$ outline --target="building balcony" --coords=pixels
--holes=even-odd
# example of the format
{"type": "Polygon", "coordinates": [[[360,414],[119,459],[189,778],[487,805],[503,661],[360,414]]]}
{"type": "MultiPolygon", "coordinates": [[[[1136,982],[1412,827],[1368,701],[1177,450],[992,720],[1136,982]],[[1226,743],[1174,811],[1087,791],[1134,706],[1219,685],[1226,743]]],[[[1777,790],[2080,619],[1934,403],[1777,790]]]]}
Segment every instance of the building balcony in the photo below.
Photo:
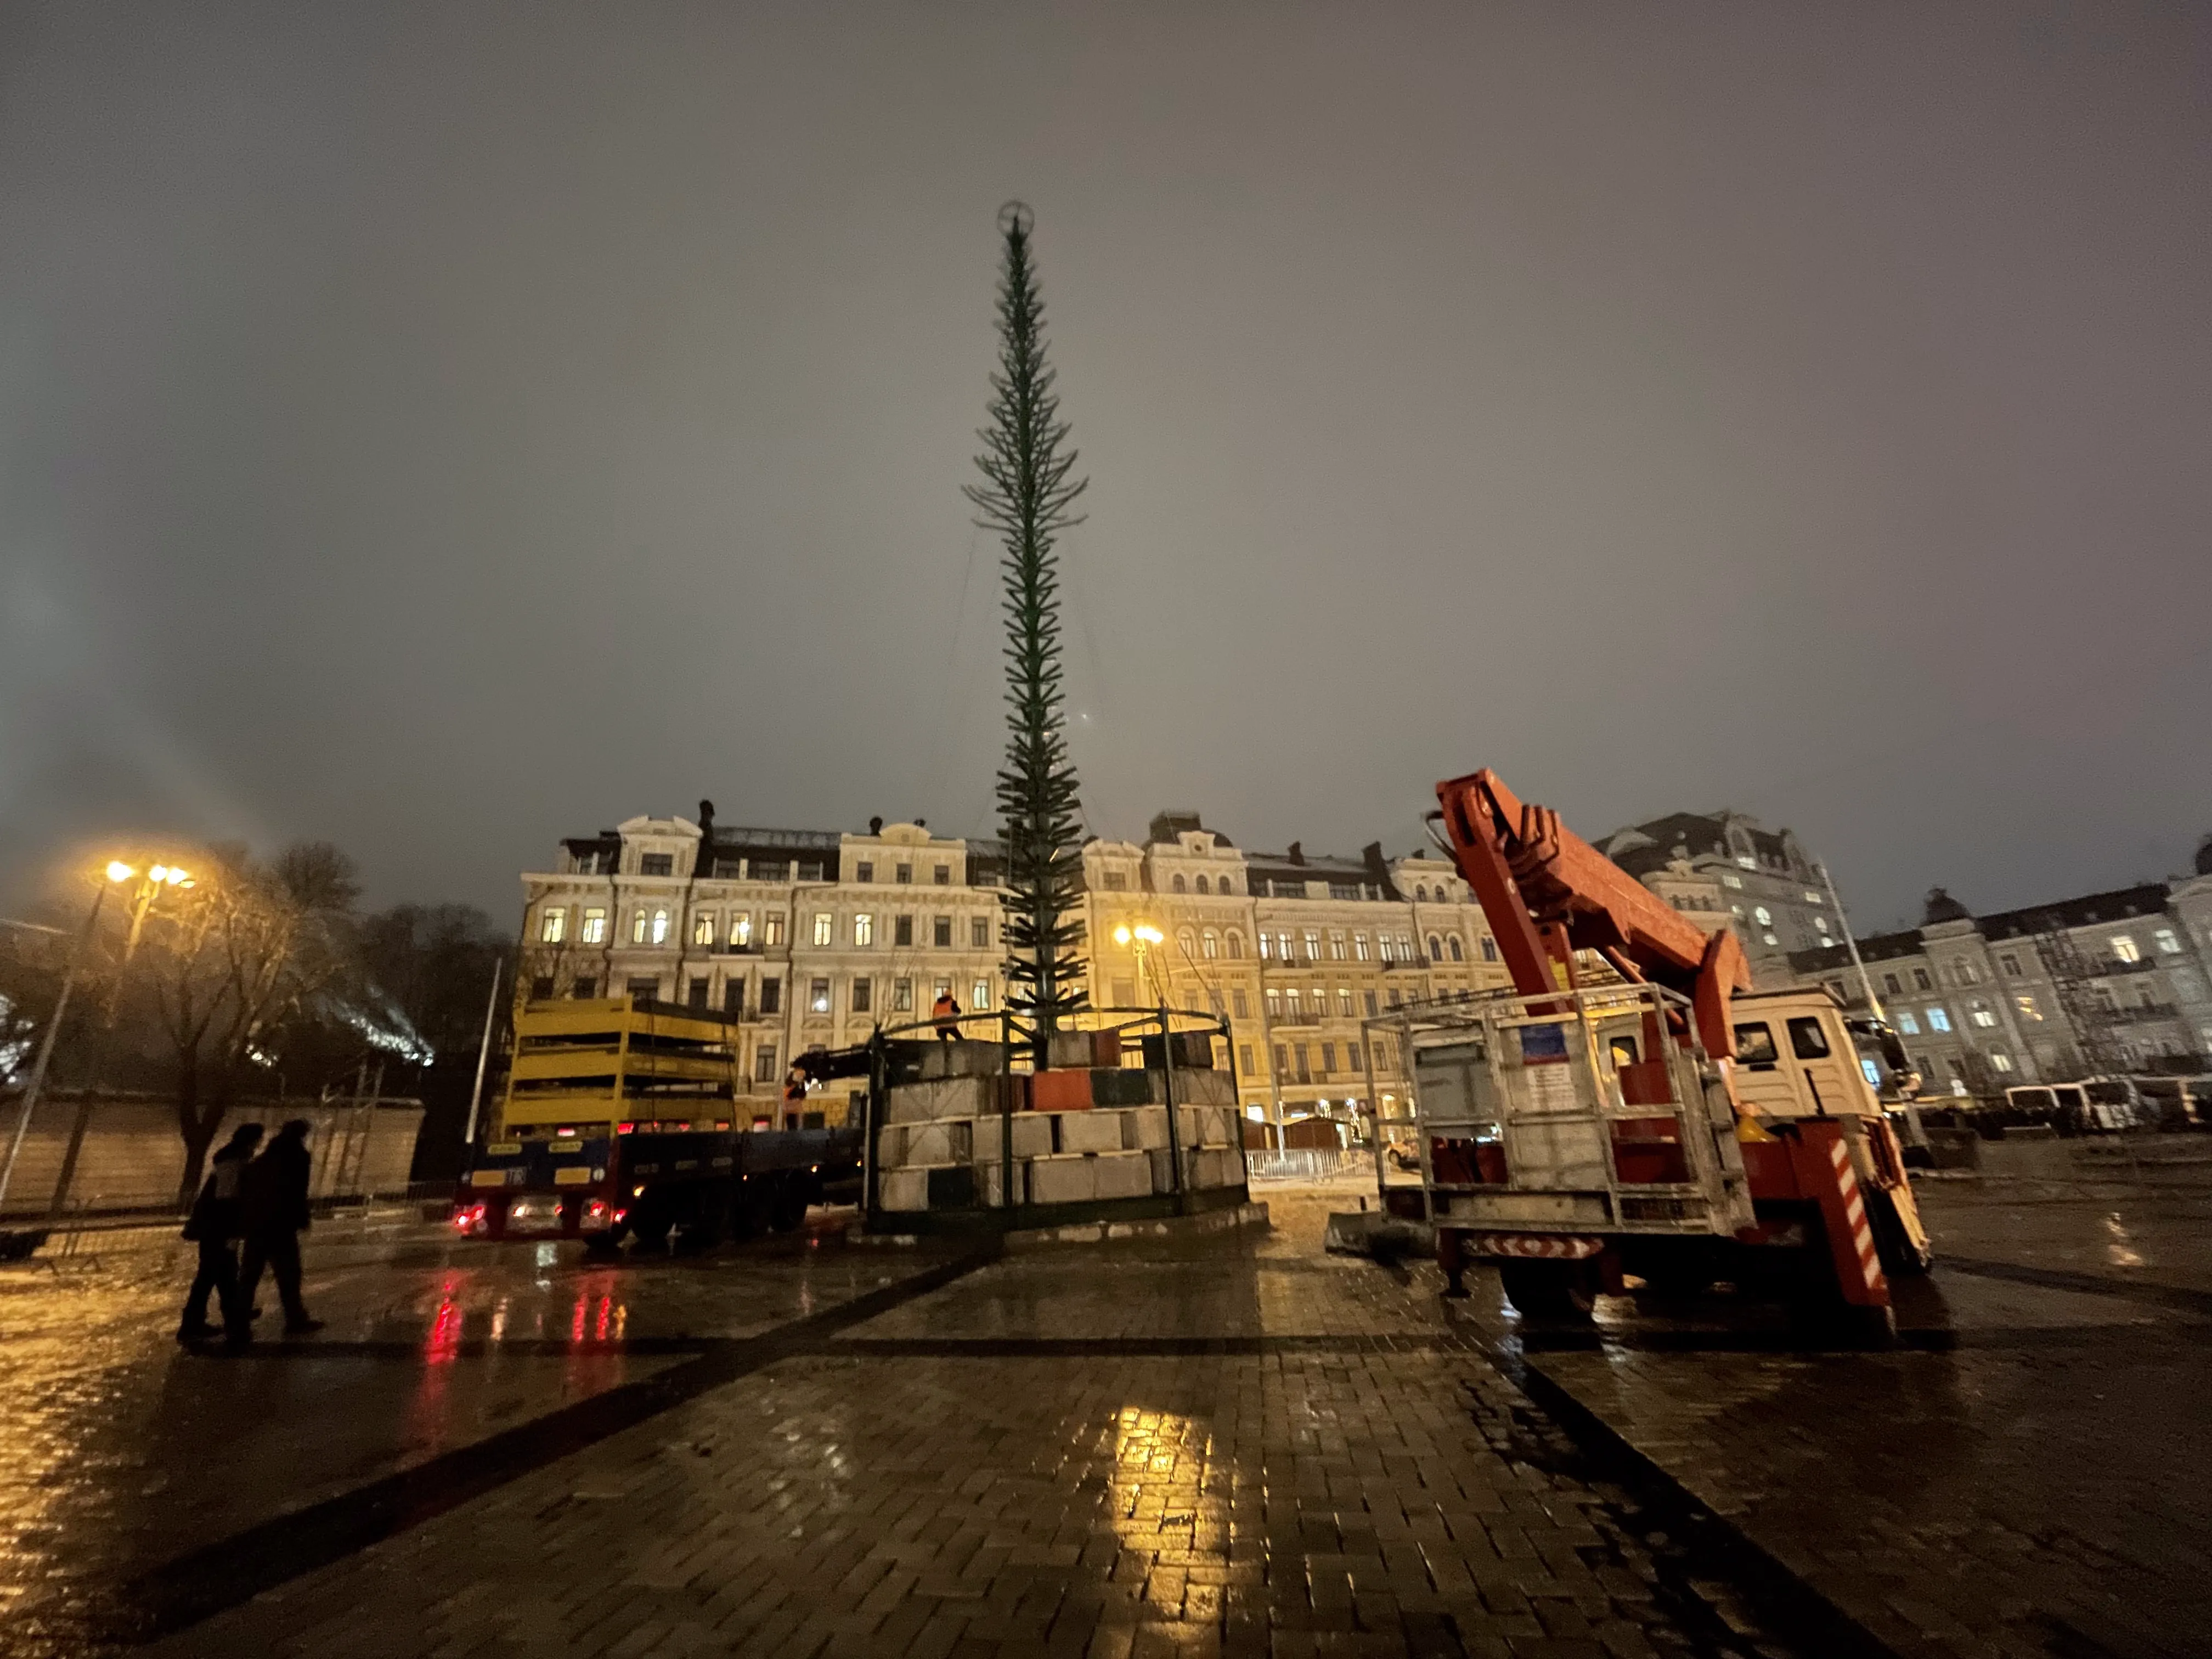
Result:
{"type": "Polygon", "coordinates": [[[1415,956],[1411,957],[1384,960],[1379,965],[1385,971],[1425,970],[1435,965],[1424,956],[1415,956]]]}
{"type": "Polygon", "coordinates": [[[1324,1016],[1316,1011],[1301,1009],[1280,1012],[1270,1010],[1268,1017],[1270,1024],[1275,1027],[1296,1027],[1319,1026],[1324,1016]]]}
{"type": "Polygon", "coordinates": [[[2169,1003],[2155,1003],[2148,1005],[2138,1004],[2121,1006],[2104,1012],[2108,1018],[2122,1023],[2147,1023],[2172,1019],[2178,1017],[2179,1010],[2175,1005],[2169,1003]]]}

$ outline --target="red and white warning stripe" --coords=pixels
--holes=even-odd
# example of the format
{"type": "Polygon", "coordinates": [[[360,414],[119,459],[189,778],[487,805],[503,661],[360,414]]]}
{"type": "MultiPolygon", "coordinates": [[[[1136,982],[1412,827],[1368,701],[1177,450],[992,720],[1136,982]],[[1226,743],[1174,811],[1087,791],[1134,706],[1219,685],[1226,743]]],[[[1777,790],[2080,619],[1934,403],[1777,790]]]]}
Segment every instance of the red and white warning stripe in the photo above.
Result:
{"type": "Polygon", "coordinates": [[[1838,1186],[1845,1199],[1844,1213],[1865,1280],[1870,1287],[1881,1282],[1879,1255],[1862,1193],[1844,1141],[1839,1138],[1830,1143],[1830,1154],[1837,1173],[1838,1186]]]}
{"type": "Polygon", "coordinates": [[[1484,1233],[1469,1236],[1468,1245],[1478,1255],[1559,1260],[1583,1260],[1597,1255],[1604,1249],[1602,1241],[1595,1237],[1553,1235],[1484,1233]]]}

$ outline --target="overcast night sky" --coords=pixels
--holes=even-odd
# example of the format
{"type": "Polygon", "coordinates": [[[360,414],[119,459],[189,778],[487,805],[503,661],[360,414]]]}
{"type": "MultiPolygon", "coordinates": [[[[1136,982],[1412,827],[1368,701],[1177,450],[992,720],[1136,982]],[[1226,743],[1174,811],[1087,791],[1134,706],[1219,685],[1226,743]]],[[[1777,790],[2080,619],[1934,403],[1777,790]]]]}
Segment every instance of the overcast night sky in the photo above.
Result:
{"type": "Polygon", "coordinates": [[[1904,917],[1937,881],[1984,911],[2179,871],[2212,822],[2212,14],[2201,6],[1554,5],[8,7],[0,26],[0,901],[20,902],[69,854],[145,836],[335,839],[360,858],[371,900],[466,898],[507,919],[556,838],[713,798],[725,823],[858,829],[872,813],[986,834],[1000,755],[995,554],[962,498],[988,392],[1000,203],[1032,203],[1055,366],[1090,488],[1087,523],[1064,544],[1074,751],[1094,831],[1136,836],[1158,806],[1190,806],[1243,845],[1409,848],[1435,781],[1486,764],[1593,837],[1638,817],[1729,805],[1792,828],[1832,864],[1863,928],[1904,917]]]}

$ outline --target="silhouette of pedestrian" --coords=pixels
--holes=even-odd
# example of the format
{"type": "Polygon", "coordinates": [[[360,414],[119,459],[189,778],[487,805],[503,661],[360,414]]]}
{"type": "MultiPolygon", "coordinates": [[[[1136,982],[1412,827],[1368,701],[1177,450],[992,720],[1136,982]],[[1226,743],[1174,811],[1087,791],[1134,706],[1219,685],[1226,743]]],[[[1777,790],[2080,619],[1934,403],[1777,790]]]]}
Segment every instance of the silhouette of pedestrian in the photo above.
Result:
{"type": "Polygon", "coordinates": [[[184,1225],[182,1237],[198,1244],[198,1267],[183,1308],[176,1340],[188,1346],[216,1334],[206,1316],[208,1296],[216,1295],[226,1331],[237,1334],[245,1331],[249,1304],[240,1299],[237,1242],[243,1231],[242,1184],[248,1161],[264,1134],[262,1125],[249,1122],[235,1128],[229,1140],[214,1153],[209,1174],[184,1225]]]}
{"type": "Polygon", "coordinates": [[[308,1190],[311,1158],[305,1139],[312,1127],[307,1119],[293,1119],[283,1125],[267,1148],[246,1167],[243,1185],[245,1249],[237,1299],[249,1314],[264,1264],[273,1275],[285,1314],[285,1334],[301,1336],[321,1328],[323,1322],[310,1316],[301,1297],[299,1235],[309,1226],[308,1190]]]}

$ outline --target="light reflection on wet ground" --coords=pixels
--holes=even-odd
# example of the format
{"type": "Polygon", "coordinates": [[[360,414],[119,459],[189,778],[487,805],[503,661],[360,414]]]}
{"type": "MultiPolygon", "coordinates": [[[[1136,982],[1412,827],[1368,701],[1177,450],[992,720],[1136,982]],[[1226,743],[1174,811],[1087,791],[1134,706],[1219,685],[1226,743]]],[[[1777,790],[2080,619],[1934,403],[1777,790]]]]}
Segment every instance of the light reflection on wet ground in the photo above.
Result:
{"type": "MultiPolygon", "coordinates": [[[[165,1232],[110,1237],[82,1267],[0,1269],[0,1354],[12,1387],[0,1407],[0,1656],[74,1652],[66,1614],[94,1590],[198,1547],[684,1363],[706,1346],[757,1336],[921,1271],[947,1254],[783,1239],[703,1259],[606,1267],[582,1261],[573,1246],[463,1242],[428,1227],[310,1235],[308,1297],[330,1326],[319,1338],[235,1359],[181,1354],[169,1340],[190,1249],[165,1232]]],[[[1988,1354],[1850,1357],[1642,1352],[1639,1344],[1782,1333],[1779,1310],[1715,1303],[1670,1310],[1606,1301],[1596,1352],[1537,1361],[1714,1487],[1714,1501],[1810,1527],[1819,1513],[1780,1504],[1796,1487],[1757,1475],[1756,1443],[1733,1431],[1776,1417],[1829,1484],[1946,1480],[1947,1504],[1985,1487],[2007,1492],[2012,1527],[2063,1504],[2095,1520],[2100,1547],[2130,1547],[2129,1481],[2174,1510],[2170,1474],[2197,1454],[2106,1428],[2131,1416],[2166,1420],[2201,1394],[2203,1322],[2185,1310],[2063,1280],[2068,1273],[2153,1287],[2212,1288],[2204,1195],[2177,1192],[2054,1199],[1996,1183],[1931,1183],[1923,1192],[1942,1250],[2056,1273],[2047,1283],[1945,1270],[1899,1292],[1904,1323],[1991,1345],[1988,1354]],[[2063,1480],[2014,1479],[2021,1424],[2072,1451],[2063,1480]]],[[[1228,1361],[1169,1358],[1175,1342],[1321,1343],[1320,1353],[1413,1340],[1412,1370],[1480,1370],[1467,1343],[1513,1346],[1520,1328],[1486,1275],[1467,1303],[1442,1303],[1433,1267],[1327,1257],[1317,1246],[1326,1212],[1357,1203],[1353,1193],[1273,1189],[1273,1230],[1018,1255],[830,1336],[793,1366],[813,1381],[789,1409],[764,1379],[716,1391],[655,1426],[703,1459],[763,1435],[785,1449],[772,1499],[797,1515],[870,1503],[888,1446],[902,1481],[927,1475],[933,1443],[885,1442],[870,1376],[903,1376],[916,1413],[975,1413],[974,1358],[896,1357],[902,1343],[1000,1344],[1004,1387],[1040,1375],[1080,1391],[1060,1414],[1039,1400],[995,1401],[976,1454],[1098,1468],[1122,1538],[1206,1551],[1240,1474],[1193,1387],[1228,1361]],[[1091,1360],[1019,1357],[1037,1342],[1128,1346],[1091,1360]],[[1144,1471],[1180,1470],[1168,1490],[1144,1471]]],[[[1273,1401],[1294,1444],[1329,1445],[1342,1405],[1295,1390],[1273,1401]]],[[[599,1467],[585,1455],[564,1503],[633,1489],[636,1477],[599,1467]]],[[[2197,1547],[2200,1502],[2175,1535],[2197,1547]]],[[[700,1502],[727,1502],[701,1466],[700,1502]]],[[[1177,1607],[1210,1605],[1194,1579],[1177,1607]]]]}
{"type": "Polygon", "coordinates": [[[250,1527],[676,1364],[696,1342],[754,1334],[914,1268],[915,1261],[817,1239],[773,1240],[719,1256],[617,1267],[584,1263],[575,1245],[457,1241],[436,1225],[402,1225],[366,1237],[352,1226],[308,1234],[307,1297],[327,1328],[303,1343],[262,1342],[243,1355],[183,1352],[172,1339],[192,1252],[167,1228],[97,1235],[81,1260],[58,1271],[40,1262],[0,1271],[0,1653],[71,1652],[70,1618],[92,1590],[250,1527]]]}

